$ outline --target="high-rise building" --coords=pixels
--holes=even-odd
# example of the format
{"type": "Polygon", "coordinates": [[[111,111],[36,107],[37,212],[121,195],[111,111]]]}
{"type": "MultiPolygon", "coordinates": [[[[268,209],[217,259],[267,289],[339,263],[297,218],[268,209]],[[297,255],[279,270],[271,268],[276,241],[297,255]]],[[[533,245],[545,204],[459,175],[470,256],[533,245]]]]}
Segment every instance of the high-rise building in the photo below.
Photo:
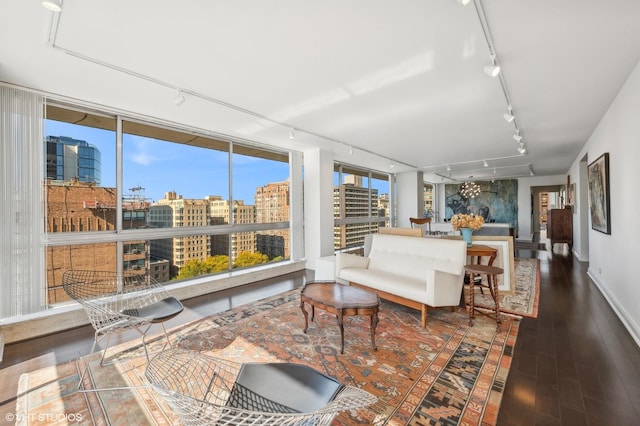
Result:
{"type": "MultiPolygon", "coordinates": [[[[270,183],[256,189],[255,197],[256,223],[266,223],[285,222],[289,221],[290,191],[290,185],[288,181],[270,183]]],[[[290,247],[289,230],[273,230],[269,231],[256,232],[256,251],[265,254],[271,259],[275,257],[280,257],[289,258],[290,254],[290,247]]]]}
{"type": "MultiPolygon", "coordinates": [[[[370,211],[373,218],[378,217],[379,213],[378,208],[378,189],[371,189],[371,197],[369,197],[369,188],[362,187],[362,177],[353,175],[349,175],[344,178],[344,183],[334,188],[334,217],[347,219],[350,218],[360,218],[367,217],[370,211]]],[[[338,249],[362,246],[364,243],[364,235],[371,233],[377,233],[378,223],[356,223],[354,224],[346,224],[334,227],[334,248],[338,249]]]]}
{"type": "MultiPolygon", "coordinates": [[[[208,221],[208,201],[204,199],[185,199],[174,191],[165,193],[165,198],[159,200],[150,207],[148,217],[148,225],[156,227],[189,227],[206,226],[208,221]]],[[[154,258],[169,259],[171,266],[171,276],[177,275],[180,269],[188,260],[198,260],[203,261],[211,255],[210,238],[206,236],[187,236],[165,239],[151,240],[151,254],[154,258]]]]}
{"type": "MultiPolygon", "coordinates": [[[[233,212],[235,224],[251,224],[255,223],[255,207],[251,205],[245,205],[243,200],[235,200],[233,203],[233,209],[231,209],[229,201],[224,199],[220,196],[208,196],[205,198],[208,202],[209,208],[209,224],[229,224],[231,220],[231,213],[233,212]]],[[[251,252],[255,251],[255,237],[254,232],[245,232],[243,233],[233,233],[231,239],[231,259],[235,259],[239,253],[244,251],[251,252]]],[[[226,235],[215,235],[211,237],[211,255],[222,254],[227,255],[229,252],[229,237],[226,235]]]]}
{"type": "Polygon", "coordinates": [[[378,217],[389,217],[390,215],[389,209],[390,203],[389,197],[387,193],[384,193],[379,195],[378,202],[378,217]]]}
{"type": "Polygon", "coordinates": [[[47,136],[46,141],[46,178],[50,180],[68,181],[75,179],[81,182],[93,183],[99,186],[101,182],[101,152],[94,146],[83,140],[80,140],[65,136],[47,136]]]}

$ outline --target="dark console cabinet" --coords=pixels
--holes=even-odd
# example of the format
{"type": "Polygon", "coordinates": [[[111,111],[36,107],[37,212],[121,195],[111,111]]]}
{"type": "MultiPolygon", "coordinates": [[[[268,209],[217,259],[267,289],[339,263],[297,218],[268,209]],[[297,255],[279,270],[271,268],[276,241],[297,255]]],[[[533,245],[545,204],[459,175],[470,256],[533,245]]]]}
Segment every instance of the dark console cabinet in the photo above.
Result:
{"type": "Polygon", "coordinates": [[[549,239],[553,249],[553,244],[558,243],[568,243],[570,251],[572,249],[573,241],[572,210],[569,208],[564,209],[550,209],[547,219],[547,236],[549,239]]]}

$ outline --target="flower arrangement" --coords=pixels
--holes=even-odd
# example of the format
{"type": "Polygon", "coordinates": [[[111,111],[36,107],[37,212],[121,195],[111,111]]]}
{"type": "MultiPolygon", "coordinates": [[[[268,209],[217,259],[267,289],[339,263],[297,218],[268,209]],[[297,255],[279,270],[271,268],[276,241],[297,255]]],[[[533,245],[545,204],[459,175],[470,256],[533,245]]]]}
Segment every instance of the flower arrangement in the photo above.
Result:
{"type": "Polygon", "coordinates": [[[451,223],[454,230],[458,230],[461,228],[469,228],[473,230],[479,230],[484,223],[484,219],[481,215],[460,214],[456,214],[451,217],[451,223]]]}

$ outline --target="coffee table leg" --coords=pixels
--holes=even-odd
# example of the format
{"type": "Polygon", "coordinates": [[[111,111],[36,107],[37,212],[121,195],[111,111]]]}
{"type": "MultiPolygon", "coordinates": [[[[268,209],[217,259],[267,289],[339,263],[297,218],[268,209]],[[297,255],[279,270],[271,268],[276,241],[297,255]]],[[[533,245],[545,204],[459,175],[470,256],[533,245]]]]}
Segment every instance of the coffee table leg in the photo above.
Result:
{"type": "Polygon", "coordinates": [[[343,314],[341,310],[338,311],[337,317],[340,330],[341,338],[341,354],[345,353],[344,352],[344,333],[343,318],[343,314]]]}
{"type": "Polygon", "coordinates": [[[303,313],[305,321],[305,324],[303,332],[306,333],[308,328],[308,315],[307,311],[304,307],[304,301],[301,301],[300,306],[301,309],[303,313]]]}
{"type": "Polygon", "coordinates": [[[370,326],[371,332],[371,342],[373,350],[377,350],[377,348],[375,342],[375,333],[378,322],[378,312],[376,309],[373,314],[371,316],[371,322],[370,326]]]}

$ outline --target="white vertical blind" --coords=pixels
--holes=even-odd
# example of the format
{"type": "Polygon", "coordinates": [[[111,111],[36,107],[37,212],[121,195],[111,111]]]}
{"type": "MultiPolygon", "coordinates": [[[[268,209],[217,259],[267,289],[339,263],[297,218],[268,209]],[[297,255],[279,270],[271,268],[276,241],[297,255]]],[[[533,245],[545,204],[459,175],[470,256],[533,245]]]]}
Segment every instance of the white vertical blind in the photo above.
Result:
{"type": "Polygon", "coordinates": [[[44,276],[43,187],[44,151],[43,147],[44,99],[41,95],[6,86],[0,84],[0,183],[2,198],[0,205],[0,320],[37,312],[46,308],[44,276]]]}

